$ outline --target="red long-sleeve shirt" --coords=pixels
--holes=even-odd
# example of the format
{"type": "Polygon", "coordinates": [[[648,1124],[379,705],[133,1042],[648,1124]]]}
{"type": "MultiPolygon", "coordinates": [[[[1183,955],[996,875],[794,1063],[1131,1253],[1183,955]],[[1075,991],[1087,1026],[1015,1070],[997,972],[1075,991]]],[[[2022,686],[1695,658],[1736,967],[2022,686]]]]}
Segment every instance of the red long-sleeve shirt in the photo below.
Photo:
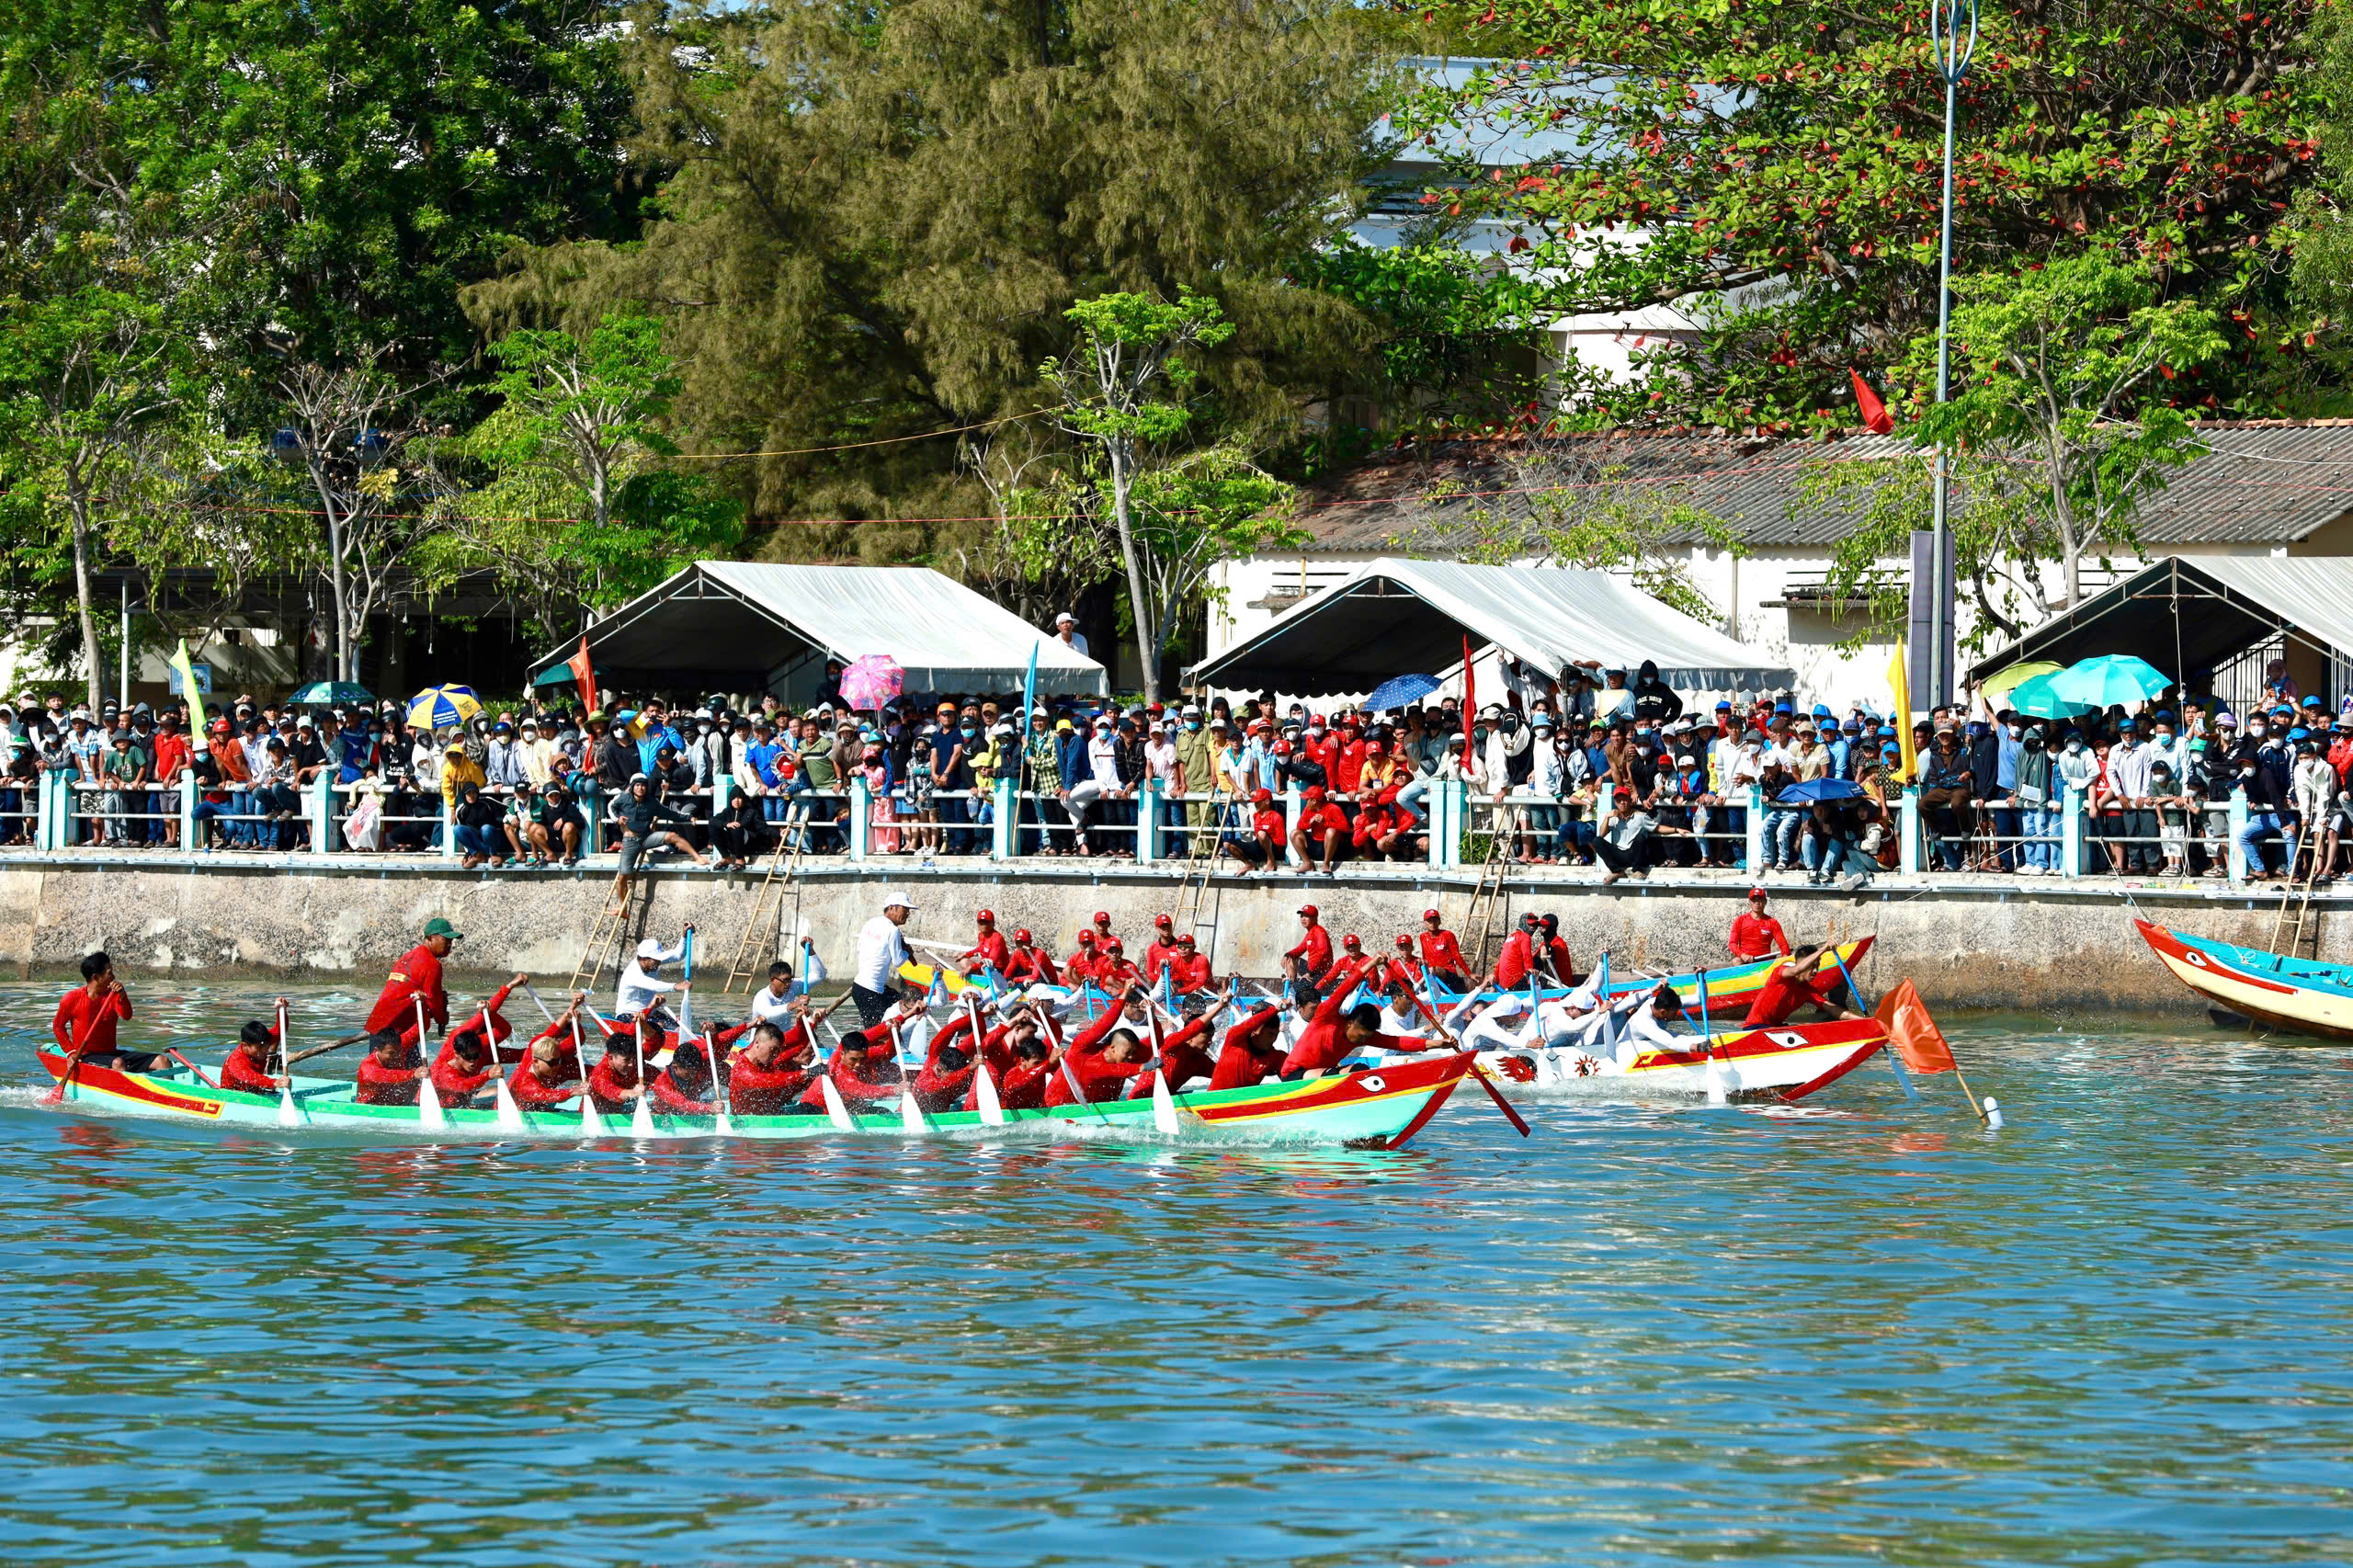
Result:
{"type": "Polygon", "coordinates": [[[1041,981],[1049,984],[1060,984],[1060,973],[1051,956],[1043,949],[1031,945],[1024,947],[1017,946],[1011,951],[1002,970],[1007,980],[1018,983],[1028,983],[1041,981]]]}
{"type": "Polygon", "coordinates": [[[651,1089],[657,1108],[665,1114],[690,1116],[715,1116],[720,1108],[717,1101],[700,1099],[684,1091],[674,1082],[669,1070],[665,1070],[654,1078],[651,1089]]]}
{"type": "Polygon", "coordinates": [[[1367,805],[1361,809],[1352,830],[1352,841],[1359,851],[1370,848],[1378,839],[1386,837],[1397,831],[1398,824],[1388,808],[1376,805],[1367,805]]]}
{"type": "Polygon", "coordinates": [[[224,1089],[275,1098],[279,1093],[278,1085],[263,1065],[271,1047],[256,1047],[241,1042],[224,1058],[219,1075],[220,1085],[224,1089]]]}
{"type": "Polygon", "coordinates": [[[1330,966],[1333,957],[1332,943],[1327,930],[1318,923],[1307,927],[1301,942],[1284,954],[1286,958],[1303,960],[1305,968],[1313,974],[1318,974],[1330,966]]]}
{"type": "Polygon", "coordinates": [[[969,964],[976,960],[983,960],[1001,973],[1006,971],[1009,960],[1010,948],[1005,937],[993,929],[979,937],[973,947],[961,956],[960,964],[969,964]]]}
{"type": "Polygon", "coordinates": [[[729,1067],[728,1103],[733,1114],[744,1116],[777,1116],[786,1114],[789,1106],[813,1087],[813,1074],[809,1068],[789,1065],[781,1052],[773,1066],[761,1068],[741,1054],[733,1059],[729,1067]]]}
{"type": "Polygon", "coordinates": [[[1048,1107],[1077,1103],[1069,1081],[1075,1076],[1089,1103],[1117,1098],[1127,1079],[1137,1071],[1133,1063],[1104,1062],[1100,1054],[1103,1042],[1121,1023],[1124,1009],[1108,1006],[1072,1041],[1062,1064],[1046,1083],[1043,1104],[1048,1107]]]}
{"type": "MultiPolygon", "coordinates": [[[[1210,1028],[1211,1016],[1205,1013],[1162,1038],[1159,1050],[1163,1069],[1172,1092],[1197,1076],[1212,1076],[1215,1065],[1209,1051],[1197,1042],[1210,1028]]],[[[1127,1095],[1130,1099],[1150,1096],[1154,1074],[1138,1074],[1127,1095]]]]}
{"type": "Polygon", "coordinates": [[[1497,960],[1494,975],[1495,984],[1507,990],[1517,988],[1525,983],[1532,965],[1533,944],[1531,935],[1526,930],[1515,930],[1506,940],[1497,960]]]}
{"type": "Polygon", "coordinates": [[[597,1063],[588,1079],[588,1088],[600,1111],[611,1114],[631,1109],[630,1091],[637,1085],[635,1062],[628,1057],[609,1053],[597,1063]]]}
{"type": "Polygon", "coordinates": [[[441,961],[426,944],[419,945],[403,957],[392,970],[384,988],[367,1018],[365,1028],[371,1033],[402,1021],[414,1028],[415,998],[423,996],[429,1024],[446,1028],[449,1017],[449,1002],[444,985],[441,961]]]}
{"type": "Polygon", "coordinates": [[[1284,1054],[1279,1043],[1281,1007],[1268,1003],[1227,1031],[1211,1078],[1211,1087],[1213,1092],[1255,1085],[1279,1069],[1284,1054]]]}
{"type": "Polygon", "coordinates": [[[1426,930],[1420,934],[1419,942],[1423,960],[1430,969],[1460,975],[1467,973],[1467,964],[1456,936],[1450,931],[1441,928],[1436,932],[1426,930]]]}
{"type": "Polygon", "coordinates": [[[1162,971],[1176,955],[1177,949],[1172,938],[1157,937],[1145,950],[1141,967],[1142,976],[1148,984],[1156,984],[1162,971]]]}
{"type": "Polygon", "coordinates": [[[559,1103],[571,1098],[577,1093],[577,1079],[565,1074],[559,1064],[557,1079],[552,1082],[544,1081],[534,1073],[529,1063],[526,1062],[517,1068],[509,1079],[510,1096],[521,1107],[540,1107],[559,1103]]]}
{"type": "Polygon", "coordinates": [[[60,1050],[70,1055],[76,1048],[93,1056],[117,1051],[117,1022],[134,1017],[126,992],[119,988],[109,992],[102,998],[93,998],[85,986],[76,986],[62,998],[52,1017],[52,1033],[60,1050]]]}
{"type": "Polygon", "coordinates": [[[445,1101],[464,1102],[498,1074],[498,1068],[488,1056],[476,1059],[482,1063],[477,1071],[467,1071],[449,1042],[445,1040],[432,1066],[431,1078],[437,1092],[445,1101]]]}
{"type": "Polygon", "coordinates": [[[943,1052],[952,1047],[956,1040],[970,1032],[971,1015],[964,1012],[937,1031],[929,1043],[925,1065],[908,1085],[922,1110],[935,1114],[955,1108],[972,1087],[978,1056],[969,1050],[964,1066],[952,1070],[942,1062],[943,1052]]]}
{"type": "Polygon", "coordinates": [[[1771,1028],[1788,1021],[1801,1006],[1825,1003],[1845,982],[1836,968],[1826,974],[1818,974],[1803,979],[1791,979],[1785,975],[1786,964],[1775,966],[1757,993],[1741,1027],[1747,1029],[1771,1028]]]}
{"type": "MultiPolygon", "coordinates": [[[[904,1080],[897,1067],[888,1019],[864,1030],[846,1035],[828,1059],[824,1075],[830,1077],[846,1103],[854,1108],[859,1101],[870,1104],[897,1100],[904,1080]]],[[[823,1085],[813,1081],[802,1096],[802,1104],[823,1107],[823,1085]]]]}
{"type": "Polygon", "coordinates": [[[1167,961],[1174,989],[1180,994],[1211,988],[1214,983],[1211,962],[1207,955],[1195,951],[1188,956],[1181,949],[1167,961]]]}
{"type": "MultiPolygon", "coordinates": [[[[1370,971],[1374,960],[1369,960],[1354,968],[1344,964],[1334,975],[1332,986],[1281,1067],[1284,1075],[1335,1067],[1350,1050],[1342,1025],[1343,1007],[1355,983],[1370,971]]],[[[1418,1049],[1419,1042],[1381,1034],[1369,1049],[1418,1049]]]]}
{"type": "Polygon", "coordinates": [[[412,1067],[393,1068],[383,1066],[372,1052],[361,1059],[357,1071],[357,1085],[354,1097],[358,1103],[387,1105],[415,1105],[419,1098],[418,1081],[412,1067]]]}

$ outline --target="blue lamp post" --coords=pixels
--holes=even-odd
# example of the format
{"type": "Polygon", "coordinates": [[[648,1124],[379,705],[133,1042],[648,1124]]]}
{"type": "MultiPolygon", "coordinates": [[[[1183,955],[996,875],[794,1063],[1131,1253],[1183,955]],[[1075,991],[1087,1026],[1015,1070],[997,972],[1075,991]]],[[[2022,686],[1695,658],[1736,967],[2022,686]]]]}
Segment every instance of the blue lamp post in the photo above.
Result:
{"type": "MultiPolygon", "coordinates": [[[[1936,398],[1940,404],[1949,399],[1949,330],[1953,236],[1954,170],[1958,88],[1970,70],[1978,31],[1978,0],[1931,0],[1930,43],[1945,89],[1937,384],[1936,398]]],[[[1935,458],[1933,528],[1927,589],[1931,603],[1927,619],[1930,641],[1925,680],[1915,689],[1925,688],[1935,704],[1953,700],[1955,628],[1953,621],[1954,545],[1949,521],[1950,467],[1949,450],[1940,444],[1935,458]]]]}

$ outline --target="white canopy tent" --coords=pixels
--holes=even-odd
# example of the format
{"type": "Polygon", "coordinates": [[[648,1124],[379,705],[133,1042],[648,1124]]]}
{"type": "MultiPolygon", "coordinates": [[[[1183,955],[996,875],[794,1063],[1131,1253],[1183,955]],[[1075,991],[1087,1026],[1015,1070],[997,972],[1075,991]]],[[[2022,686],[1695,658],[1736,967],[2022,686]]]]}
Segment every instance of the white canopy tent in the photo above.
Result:
{"type": "MultiPolygon", "coordinates": [[[[599,681],[616,687],[773,692],[798,700],[813,691],[828,656],[848,662],[869,654],[886,654],[902,665],[909,692],[1018,692],[1035,654],[1039,694],[1099,694],[1108,687],[1104,667],[972,590],[928,568],[780,564],[702,560],[589,626],[585,632],[599,681]]],[[[534,672],[555,669],[577,653],[577,637],[542,656],[534,672]]]]}
{"type": "Polygon", "coordinates": [[[1465,637],[1474,656],[1489,644],[1552,679],[1560,680],[1573,665],[1593,662],[1634,672],[1645,659],[1654,661],[1666,685],[1696,691],[1768,690],[1792,687],[1795,675],[1732,639],[1599,571],[1488,566],[1381,557],[1291,609],[1254,636],[1190,669],[1197,684],[1245,691],[1270,688],[1310,695],[1361,692],[1402,673],[1442,673],[1461,664],[1465,637]]]}

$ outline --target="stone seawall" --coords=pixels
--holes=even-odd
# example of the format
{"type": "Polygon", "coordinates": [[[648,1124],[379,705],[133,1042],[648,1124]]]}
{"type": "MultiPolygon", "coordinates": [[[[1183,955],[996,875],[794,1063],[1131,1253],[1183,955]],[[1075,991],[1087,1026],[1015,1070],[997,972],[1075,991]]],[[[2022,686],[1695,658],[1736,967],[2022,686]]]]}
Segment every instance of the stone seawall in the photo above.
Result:
{"type": "MultiPolygon", "coordinates": [[[[610,887],[606,870],[465,872],[452,867],[347,858],[240,862],[216,858],[0,858],[0,958],[19,972],[71,967],[89,949],[106,947],[129,973],[378,975],[434,915],[450,918],[466,936],[452,968],[480,975],[524,970],[562,982],[578,963],[610,887]]],[[[2192,999],[2159,969],[2131,927],[2131,913],[2202,936],[2265,947],[2271,937],[2279,899],[2218,891],[2134,889],[2129,900],[2110,884],[1889,878],[1858,894],[1775,884],[1775,910],[1795,937],[1879,936],[1879,957],[1863,980],[1874,991],[1907,972],[1933,1003],[2026,1007],[2120,1006],[2189,1009],[2192,999]]],[[[994,907],[1005,930],[1027,926],[1060,957],[1099,908],[1139,954],[1157,913],[1177,911],[1180,881],[1172,871],[975,861],[927,869],[832,863],[806,872],[784,900],[785,928],[809,937],[837,978],[852,962],[855,935],[887,886],[905,886],[919,906],[908,935],[944,941],[968,940],[975,907],[994,907]]],[[[1296,937],[1298,905],[1313,901],[1336,936],[1353,931],[1382,948],[1434,905],[1460,930],[1469,919],[1477,877],[1415,872],[1370,872],[1336,881],[1290,875],[1212,881],[1199,910],[1218,974],[1271,975],[1296,937]]],[[[1718,959],[1748,883],[1694,877],[1614,885],[1550,877],[1508,883],[1497,935],[1523,910],[1555,912],[1581,967],[1607,947],[1620,962],[1680,969],[1718,959]]],[[[674,940],[684,922],[696,923],[700,969],[723,972],[740,948],[758,899],[759,880],[686,871],[656,872],[641,934],[674,940]]],[[[2353,922],[2353,897],[2313,900],[2321,956],[2336,956],[2353,922]]],[[[764,970],[776,919],[773,906],[754,948],[764,970]]]]}

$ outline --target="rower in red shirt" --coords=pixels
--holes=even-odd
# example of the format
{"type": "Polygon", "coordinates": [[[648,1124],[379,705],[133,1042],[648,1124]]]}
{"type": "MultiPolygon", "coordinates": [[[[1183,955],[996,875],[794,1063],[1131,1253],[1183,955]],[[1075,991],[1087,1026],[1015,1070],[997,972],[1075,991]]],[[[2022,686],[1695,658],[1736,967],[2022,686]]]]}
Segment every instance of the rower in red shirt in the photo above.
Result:
{"type": "MultiPolygon", "coordinates": [[[[679,1040],[667,1065],[654,1076],[650,1088],[655,1110],[663,1115],[689,1117],[716,1117],[720,1111],[717,1092],[705,1054],[706,1042],[701,1037],[688,1036],[679,1040]]],[[[714,1050],[725,1050],[714,1039],[710,1043],[714,1050]]]]}
{"type": "Polygon", "coordinates": [[[1380,1008],[1368,1002],[1343,1016],[1341,1008],[1357,984],[1371,973],[1378,960],[1368,959],[1353,966],[1345,961],[1334,971],[1333,983],[1306,1028],[1283,1062],[1282,1077],[1290,1079],[1335,1067],[1352,1051],[1359,1050],[1415,1052],[1431,1049],[1431,1043],[1415,1038],[1387,1035],[1380,1030],[1380,1008]]]}
{"type": "Polygon", "coordinates": [[[974,1014],[966,1009],[936,1032],[929,1041],[924,1066],[906,1085],[921,1109],[933,1115],[958,1108],[968,1095],[974,1093],[975,1069],[980,1059],[979,1043],[967,1039],[974,1014]]]}
{"type": "Polygon", "coordinates": [[[1291,835],[1291,844],[1307,863],[1307,868],[1333,874],[1337,864],[1347,859],[1352,828],[1346,812],[1336,804],[1330,801],[1323,786],[1311,786],[1305,790],[1300,823],[1291,835]]]}
{"type": "Polygon", "coordinates": [[[1040,982],[1050,984],[1060,984],[1060,974],[1050,954],[1034,943],[1030,932],[1026,928],[1017,928],[1014,934],[1013,946],[1004,971],[1006,980],[1017,984],[1026,984],[1040,982]]]}
{"type": "Polygon", "coordinates": [[[820,1108],[797,1103],[813,1085],[816,1052],[805,1028],[798,1028],[790,1038],[772,1022],[764,1022],[752,1028],[751,1043],[728,1062],[728,1102],[733,1115],[750,1117],[803,1114],[820,1108]]]}
{"type": "Polygon", "coordinates": [[[1197,950],[1196,938],[1188,933],[1176,937],[1174,950],[1166,964],[1173,991],[1178,996],[1211,989],[1215,984],[1210,958],[1197,950]]]}
{"type": "Polygon", "coordinates": [[[1252,1085],[1279,1072],[1286,1053],[1281,1036],[1281,1005],[1269,1001],[1227,1031],[1217,1058],[1210,1086],[1212,1091],[1252,1085]]]}
{"type": "Polygon", "coordinates": [[[1411,990],[1418,992],[1422,985],[1427,966],[1415,956],[1413,937],[1401,934],[1394,940],[1395,952],[1388,961],[1383,973],[1382,984],[1384,989],[1389,983],[1402,983],[1411,990]]]}
{"type": "Polygon", "coordinates": [[[1859,1019],[1864,1015],[1841,1007],[1836,1000],[1846,983],[1835,949],[1826,949],[1816,944],[1807,944],[1770,970],[1741,1026],[1749,1029],[1770,1028],[1785,1023],[1802,1007],[1810,1006],[1834,1019],[1859,1019]]]}
{"type": "Polygon", "coordinates": [[[996,930],[994,911],[984,908],[976,913],[977,936],[974,946],[961,956],[957,963],[960,971],[969,976],[981,972],[983,968],[993,968],[1001,974],[1005,972],[1009,960],[1010,950],[1005,937],[996,930]]]}
{"type": "Polygon", "coordinates": [[[1155,935],[1154,941],[1146,949],[1140,967],[1142,982],[1149,986],[1157,984],[1162,971],[1176,953],[1176,945],[1173,936],[1173,920],[1167,914],[1161,914],[1154,917],[1155,935]]]}
{"type": "MultiPolygon", "coordinates": [[[[458,1028],[449,1031],[449,1038],[470,1033],[480,1039],[487,1029],[488,1058],[494,1064],[497,1062],[502,1050],[515,1034],[511,1024],[504,1018],[501,1009],[515,989],[529,984],[529,974],[518,971],[458,1028]]],[[[404,1033],[413,1038],[415,1028],[413,1007],[411,1019],[404,1033]]],[[[437,1073],[441,1060],[436,1059],[437,1073]]],[[[447,1054],[446,1040],[442,1056],[447,1054]]]]}
{"type": "MultiPolygon", "coordinates": [[[[1074,1078],[1088,1103],[1116,1099],[1149,1054],[1135,1028],[1128,1025],[1125,1007],[1112,1006],[1106,1009],[1069,1043],[1059,1069],[1046,1083],[1044,1103],[1048,1108],[1076,1103],[1078,1097],[1071,1089],[1074,1078]]],[[[1132,1003],[1143,996],[1141,988],[1131,984],[1122,994],[1122,1003],[1132,1003]]]]}
{"type": "Polygon", "coordinates": [[[528,1060],[517,1067],[509,1079],[509,1093],[520,1108],[543,1109],[577,1096],[582,1086],[576,1073],[566,1071],[564,1048],[551,1033],[542,1033],[532,1040],[528,1060]]]}
{"type": "Polygon", "coordinates": [[[630,1032],[612,1032],[606,1037],[604,1054],[588,1075],[587,1089],[598,1110],[610,1115],[629,1111],[632,1103],[648,1092],[639,1077],[639,1044],[630,1032]]]}
{"type": "MultiPolygon", "coordinates": [[[[887,1102],[896,1103],[906,1078],[898,1062],[897,1030],[921,1010],[920,999],[907,1001],[870,1028],[845,1035],[827,1062],[824,1075],[831,1079],[848,1109],[855,1113],[863,1107],[877,1108],[887,1102]]],[[[821,1109],[824,1108],[822,1084],[813,1082],[801,1100],[821,1109]]]]}
{"type": "Polygon", "coordinates": [[[79,966],[85,983],[63,995],[51,1018],[52,1035],[61,1051],[92,1065],[139,1073],[153,1070],[165,1060],[158,1053],[125,1052],[118,1047],[117,1024],[134,1016],[127,994],[115,976],[109,956],[102,950],[86,955],[79,966]]]}
{"type": "Polygon", "coordinates": [[[1090,930],[1082,930],[1077,936],[1077,949],[1063,966],[1066,984],[1076,987],[1092,981],[1097,959],[1094,933],[1090,930]]]}
{"type": "Polygon", "coordinates": [[[446,1029],[449,1020],[449,1002],[443,981],[442,961],[461,937],[446,919],[438,916],[427,922],[421,943],[404,956],[392,970],[384,988],[363,1025],[371,1034],[390,1027],[414,1027],[416,997],[423,997],[427,1024],[446,1029]]]}
{"type": "Polygon", "coordinates": [[[1137,1073],[1128,1091],[1127,1098],[1149,1097],[1154,1077],[1164,1074],[1172,1093],[1182,1089],[1191,1079],[1212,1077],[1216,1063],[1201,1042],[1212,1022],[1211,1003],[1199,1000],[1187,1007],[1188,1020],[1177,1028],[1164,1033],[1159,1042],[1158,1059],[1161,1064],[1158,1072],[1137,1073]]]}
{"type": "Polygon", "coordinates": [[[376,1031],[370,1038],[370,1051],[358,1064],[354,1099],[359,1103],[380,1105],[415,1105],[419,1099],[418,1082],[427,1076],[430,1069],[416,1061],[413,1047],[398,1030],[387,1028],[376,1031]]]}
{"type": "Polygon", "coordinates": [[[474,1095],[499,1075],[499,1066],[490,1055],[479,1029],[471,1027],[452,1033],[444,1042],[429,1074],[438,1096],[446,1107],[469,1106],[474,1095]]]}
{"type": "MultiPolygon", "coordinates": [[[[984,1036],[982,1050],[997,1092],[1000,1108],[1006,1109],[1037,1109],[1043,1106],[1046,1083],[1060,1064],[1061,1051],[1047,1040],[1045,1024],[1038,1007],[1025,1005],[984,1036]]],[[[978,1111],[977,1074],[965,1096],[961,1109],[978,1111]]]]}
{"type": "Polygon", "coordinates": [[[1319,909],[1311,903],[1300,907],[1297,912],[1304,928],[1304,934],[1300,943],[1284,953],[1284,974],[1288,980],[1314,982],[1332,966],[1334,954],[1328,931],[1320,925],[1319,909]]]}
{"type": "Polygon", "coordinates": [[[1096,948],[1098,953],[1109,943],[1119,939],[1112,928],[1110,917],[1106,911],[1097,911],[1092,917],[1092,926],[1096,948]]]}
{"type": "Polygon", "coordinates": [[[1495,985],[1506,990],[1514,990],[1524,984],[1533,966],[1534,936],[1537,921],[1534,914],[1525,914],[1520,917],[1518,926],[1506,942],[1497,960],[1493,979],[1495,985]]]}
{"type": "Polygon", "coordinates": [[[241,1028],[239,1042],[225,1057],[218,1076],[222,1088],[276,1099],[280,1090],[279,1079],[275,1075],[278,1053],[277,1030],[259,1020],[248,1020],[241,1028]]]}
{"type": "Polygon", "coordinates": [[[1107,992],[1116,993],[1138,982],[1141,978],[1135,965],[1124,958],[1122,943],[1115,937],[1098,940],[1097,949],[1098,957],[1092,978],[1097,988],[1107,992]]]}
{"type": "Polygon", "coordinates": [[[1424,927],[1419,938],[1422,960],[1427,971],[1453,992],[1461,993],[1468,989],[1468,965],[1455,935],[1444,927],[1440,912],[1433,908],[1424,911],[1424,927]]]}
{"type": "Polygon", "coordinates": [[[1733,921],[1727,946],[1734,958],[1748,961],[1765,958],[1777,950],[1784,956],[1791,953],[1791,945],[1779,921],[1767,913],[1768,891],[1760,886],[1752,888],[1747,896],[1747,909],[1733,921]]]}

